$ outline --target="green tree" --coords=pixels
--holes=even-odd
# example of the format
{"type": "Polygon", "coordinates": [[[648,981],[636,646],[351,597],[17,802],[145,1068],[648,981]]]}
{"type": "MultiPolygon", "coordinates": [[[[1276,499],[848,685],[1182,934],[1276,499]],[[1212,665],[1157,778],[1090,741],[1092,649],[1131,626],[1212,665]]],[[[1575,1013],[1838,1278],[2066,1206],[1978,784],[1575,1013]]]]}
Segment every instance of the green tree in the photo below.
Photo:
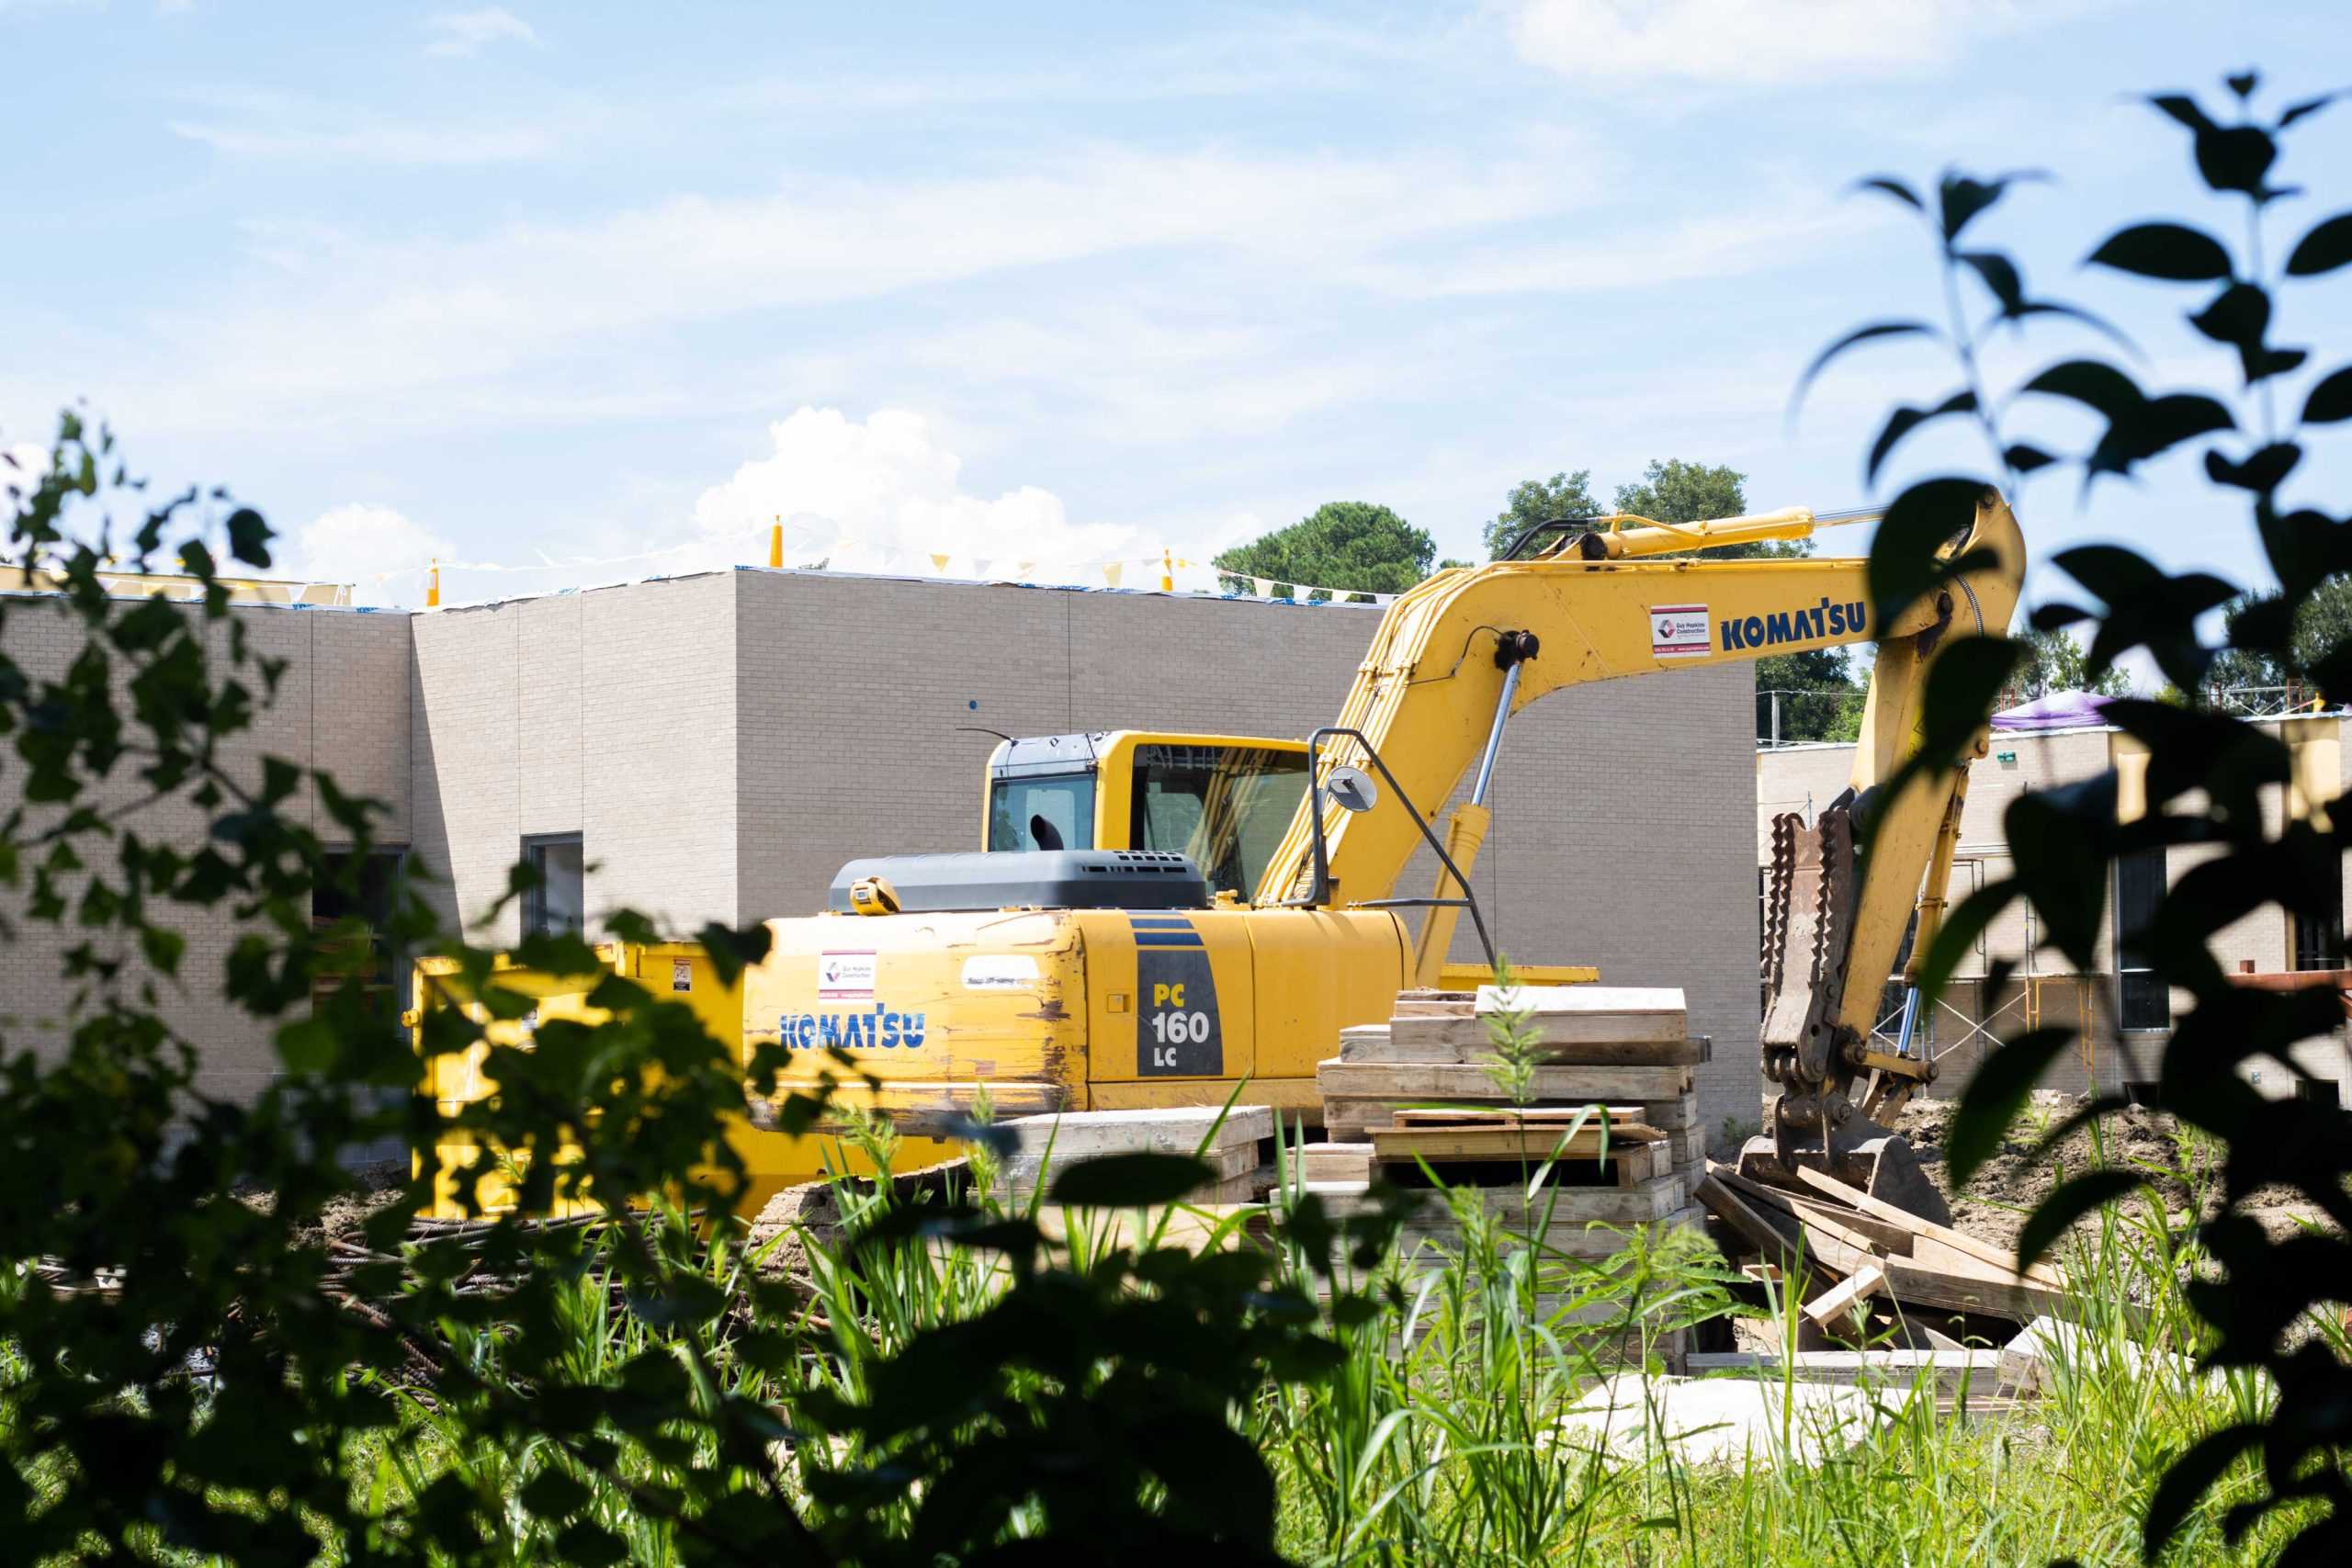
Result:
{"type": "Polygon", "coordinates": [[[1412,525],[1388,507],[1363,502],[1329,502],[1298,523],[1271,532],[1253,542],[1221,553],[1214,562],[1218,570],[1241,575],[1269,579],[1283,584],[1392,594],[1410,587],[1430,573],[1435,556],[1434,541],[1427,532],[1412,525]]]}
{"type": "Polygon", "coordinates": [[[2206,675],[2205,689],[2209,692],[2233,687],[2304,687],[2330,701],[2346,701],[2346,694],[2330,689],[2316,673],[2328,653],[2352,637],[2352,577],[2337,576],[2324,580],[2289,615],[2277,592],[2245,595],[2225,612],[2225,640],[2231,645],[2219,651],[2206,675]]]}
{"type": "Polygon", "coordinates": [[[2085,648],[2069,633],[2061,629],[2042,630],[2028,628],[2017,639],[2024,649],[2018,670],[2001,695],[2002,706],[2011,706],[2061,692],[2077,691],[2109,696],[2128,695],[2132,683],[2124,671],[2110,666],[2093,671],[2085,648]]]}
{"type": "Polygon", "coordinates": [[[1690,523],[1741,514],[1746,511],[1745,475],[1726,466],[1700,464],[1678,459],[1650,460],[1640,483],[1617,486],[1614,496],[1616,511],[1668,523],[1690,523]]]}
{"type": "Polygon", "coordinates": [[[1526,528],[1555,519],[1600,515],[1603,510],[1589,490],[1590,469],[1555,473],[1548,480],[1538,479],[1525,480],[1512,490],[1502,512],[1485,526],[1484,536],[1489,558],[1498,558],[1526,528]]]}

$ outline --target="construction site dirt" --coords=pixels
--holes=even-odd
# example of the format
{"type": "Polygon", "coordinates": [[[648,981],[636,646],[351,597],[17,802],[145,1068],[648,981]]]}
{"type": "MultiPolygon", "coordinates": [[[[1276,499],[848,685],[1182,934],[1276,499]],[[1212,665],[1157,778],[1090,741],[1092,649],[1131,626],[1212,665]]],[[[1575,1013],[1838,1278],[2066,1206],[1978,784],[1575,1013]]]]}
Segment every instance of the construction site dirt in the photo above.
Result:
{"type": "MultiPolygon", "coordinates": [[[[2097,1165],[2121,1167],[2143,1173],[2177,1226],[2188,1223],[2193,1206],[2209,1215],[2219,1200],[2221,1149],[2165,1112],[2140,1106],[2114,1112],[2093,1126],[2075,1127],[2046,1152],[2039,1145],[2082,1106],[2075,1095],[2039,1091],[1999,1148],[1962,1190],[1952,1187],[1946,1160],[1949,1134],[1959,1102],[1949,1099],[1917,1099],[1906,1107],[1895,1130],[1909,1141],[1923,1168],[1951,1204],[1957,1227],[1986,1240],[2012,1245],[2028,1213],[2060,1182],[2097,1165]]],[[[2323,1213],[2290,1188],[2257,1190],[2245,1208],[2275,1237],[2306,1224],[2327,1224],[2323,1213]]]]}

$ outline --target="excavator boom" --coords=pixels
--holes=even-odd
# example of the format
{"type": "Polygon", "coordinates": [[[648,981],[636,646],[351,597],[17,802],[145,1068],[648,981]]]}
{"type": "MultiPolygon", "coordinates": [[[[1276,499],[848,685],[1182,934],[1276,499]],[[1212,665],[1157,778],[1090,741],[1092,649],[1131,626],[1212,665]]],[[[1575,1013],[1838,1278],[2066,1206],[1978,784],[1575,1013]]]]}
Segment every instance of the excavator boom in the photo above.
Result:
{"type": "MultiPolygon", "coordinates": [[[[1318,760],[1314,783],[1258,886],[1259,902],[1343,907],[1385,900],[1434,818],[1477,761],[1476,783],[1453,819],[1448,858],[1465,874],[1487,827],[1486,784],[1510,715],[1568,685],[1872,641],[1877,649],[1849,790],[1813,821],[1776,821],[1764,936],[1763,1070],[1779,1088],[1770,1156],[1751,1151],[1758,1168],[1815,1163],[1923,1210],[1937,1206],[1932,1188],[1892,1171],[1882,1177],[1851,1117],[1887,1122],[1932,1070],[1926,1062],[1871,1045],[1882,997],[1917,913],[1922,934],[1940,917],[1967,765],[1915,773],[1891,800],[1884,788],[1920,743],[1920,697],[1931,662],[1958,638],[2004,633],[2019,597],[2026,562],[2022,536],[2007,503],[1988,490],[1971,516],[1956,517],[1945,557],[1974,562],[1883,626],[1874,625],[1863,558],[1708,559],[1703,551],[1728,544],[1803,537],[1833,521],[1801,509],[1679,526],[1627,518],[1563,536],[1540,553],[1435,574],[1391,604],[1318,760]],[[1371,764],[1396,787],[1370,810],[1333,794],[1334,772],[1371,764]]],[[[1413,956],[1424,984],[1445,955],[1463,888],[1442,874],[1413,956]]]]}

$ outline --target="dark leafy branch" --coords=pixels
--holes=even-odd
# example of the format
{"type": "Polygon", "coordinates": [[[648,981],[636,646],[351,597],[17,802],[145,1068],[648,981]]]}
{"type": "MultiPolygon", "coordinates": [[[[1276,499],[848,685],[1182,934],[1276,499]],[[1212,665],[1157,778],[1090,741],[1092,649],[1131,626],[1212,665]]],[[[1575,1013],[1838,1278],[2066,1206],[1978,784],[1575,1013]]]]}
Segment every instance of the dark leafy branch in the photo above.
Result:
{"type": "MultiPolygon", "coordinates": [[[[2163,1104],[2225,1145],[2224,1206],[2195,1227],[2210,1268],[2188,1290],[2211,1335],[2209,1363],[2266,1370],[2280,1397],[2266,1421],[2214,1432],[2177,1457],[2146,1515],[2145,1550],[2154,1560],[2238,1466],[2258,1462],[2268,1494],[2231,1508],[2220,1522],[2233,1542],[2289,1502],[2305,1509],[2284,1562],[2321,1563],[2352,1559],[2352,1487],[2346,1480],[2352,1371],[2296,1325],[2352,1300],[2352,1119],[2332,1100],[2265,1098],[2248,1081],[2251,1065],[2296,1078],[2295,1046],[2341,1026],[2340,1003],[2330,991],[2275,992],[2234,986],[2215,953],[2229,926],[2267,908],[2322,925],[2338,907],[2352,799],[2319,801],[2300,817],[2276,808],[2292,773],[2290,749],[2277,730],[2192,706],[2127,699],[2106,714],[2147,750],[2143,811],[2120,821],[2116,775],[2018,796],[2004,814],[2014,872],[1959,903],[1920,961],[1921,988],[1932,997],[1994,919],[2021,898],[2033,906],[2043,940],[2082,973],[2093,969],[2111,864],[2122,855],[2162,851],[2178,869],[2141,942],[2158,979],[2190,998],[2163,1047],[2163,1104]],[[2238,1207],[2258,1188],[2294,1187],[2337,1227],[2275,1240],[2238,1207]]],[[[2231,350],[2236,374],[2230,389],[2147,390],[2131,372],[2103,359],[2062,358],[1996,398],[1984,386],[1958,299],[1964,280],[1992,295],[2001,321],[2084,312],[2034,311],[2016,262],[1997,251],[1958,246],[2018,179],[1945,175],[1934,204],[1892,175],[1862,182],[1912,211],[1928,229],[1940,261],[1951,327],[1876,322],[1840,337],[1808,367],[1798,391],[1850,347],[1892,335],[1932,337],[1953,353],[1964,387],[1931,404],[1896,407],[1865,460],[1874,480],[1903,439],[1938,417],[1973,412],[1984,430],[1992,470],[1915,482],[1894,498],[1872,547],[1869,583],[1882,624],[1951,575],[1929,513],[1949,516],[1973,486],[1999,482],[2014,495],[2032,473],[2077,468],[2086,488],[2101,476],[2135,477],[2156,457],[2188,449],[2219,504],[2244,508],[2279,590],[2256,597],[2209,572],[2171,572],[2128,544],[2075,547],[2052,558],[2090,603],[2046,604],[2031,617],[2037,629],[2087,624],[2092,675],[2143,649],[2177,688],[2194,693],[2217,659],[2279,659],[2294,642],[2298,666],[2331,692],[2352,692],[2352,629],[2305,613],[2352,568],[2352,521],[2281,497],[2303,468],[2307,433],[2352,418],[2352,366],[2312,376],[2295,427],[2278,425],[2273,389],[2318,368],[2311,348],[2277,340],[2288,290],[2352,263],[2352,212],[2303,227],[2276,273],[2265,266],[2266,224],[2301,188],[2278,182],[2282,134],[2335,102],[2335,93],[2299,100],[2267,123],[2255,113],[2260,78],[2249,71],[2226,80],[2234,107],[2217,117],[2187,93],[2159,93],[2148,104],[2188,133],[2190,162],[2209,194],[2239,208],[2245,238],[2235,245],[2199,223],[2164,217],[2124,224],[2092,249],[2086,264],[2139,283],[2199,291],[2181,318],[2196,339],[2231,350]],[[2058,454],[2007,436],[2001,423],[2021,400],[2062,400],[2090,412],[2102,427],[2086,449],[2058,454]],[[2220,644],[2199,633],[2228,609],[2220,644]]],[[[1995,1151],[2073,1031],[2042,1026],[2007,1041],[1970,1080],[1951,1135],[1952,1168],[1963,1181],[1995,1151]]],[[[1942,763],[1967,756],[2010,644],[1984,638],[1954,644],[1931,671],[1924,699],[1921,761],[1942,763]]],[[[2138,1189],[2136,1172],[2108,1168],[2081,1173],[2052,1191],[2019,1234],[2020,1261],[2041,1256],[2080,1220],[2138,1189]]],[[[2073,1126],[2114,1108],[2105,1100],[2085,1108],[2073,1126]]]]}

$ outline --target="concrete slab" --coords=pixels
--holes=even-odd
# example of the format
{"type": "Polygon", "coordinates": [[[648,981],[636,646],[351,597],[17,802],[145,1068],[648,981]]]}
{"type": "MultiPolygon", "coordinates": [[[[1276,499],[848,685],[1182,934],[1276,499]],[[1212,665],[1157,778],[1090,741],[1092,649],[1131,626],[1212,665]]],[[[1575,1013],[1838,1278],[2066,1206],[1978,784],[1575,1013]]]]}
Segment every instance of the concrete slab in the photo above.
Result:
{"type": "Polygon", "coordinates": [[[1759,1379],[1649,1377],[1628,1371],[1603,1382],[1569,1411],[1555,1441],[1561,1447],[1589,1453],[1602,1443],[1619,1456],[1635,1457],[1665,1446],[1684,1464],[1776,1467],[1787,1464],[1811,1466],[1846,1448],[1869,1439],[1901,1409],[1901,1399],[1867,1388],[1804,1382],[1789,1388],[1759,1379]]]}

